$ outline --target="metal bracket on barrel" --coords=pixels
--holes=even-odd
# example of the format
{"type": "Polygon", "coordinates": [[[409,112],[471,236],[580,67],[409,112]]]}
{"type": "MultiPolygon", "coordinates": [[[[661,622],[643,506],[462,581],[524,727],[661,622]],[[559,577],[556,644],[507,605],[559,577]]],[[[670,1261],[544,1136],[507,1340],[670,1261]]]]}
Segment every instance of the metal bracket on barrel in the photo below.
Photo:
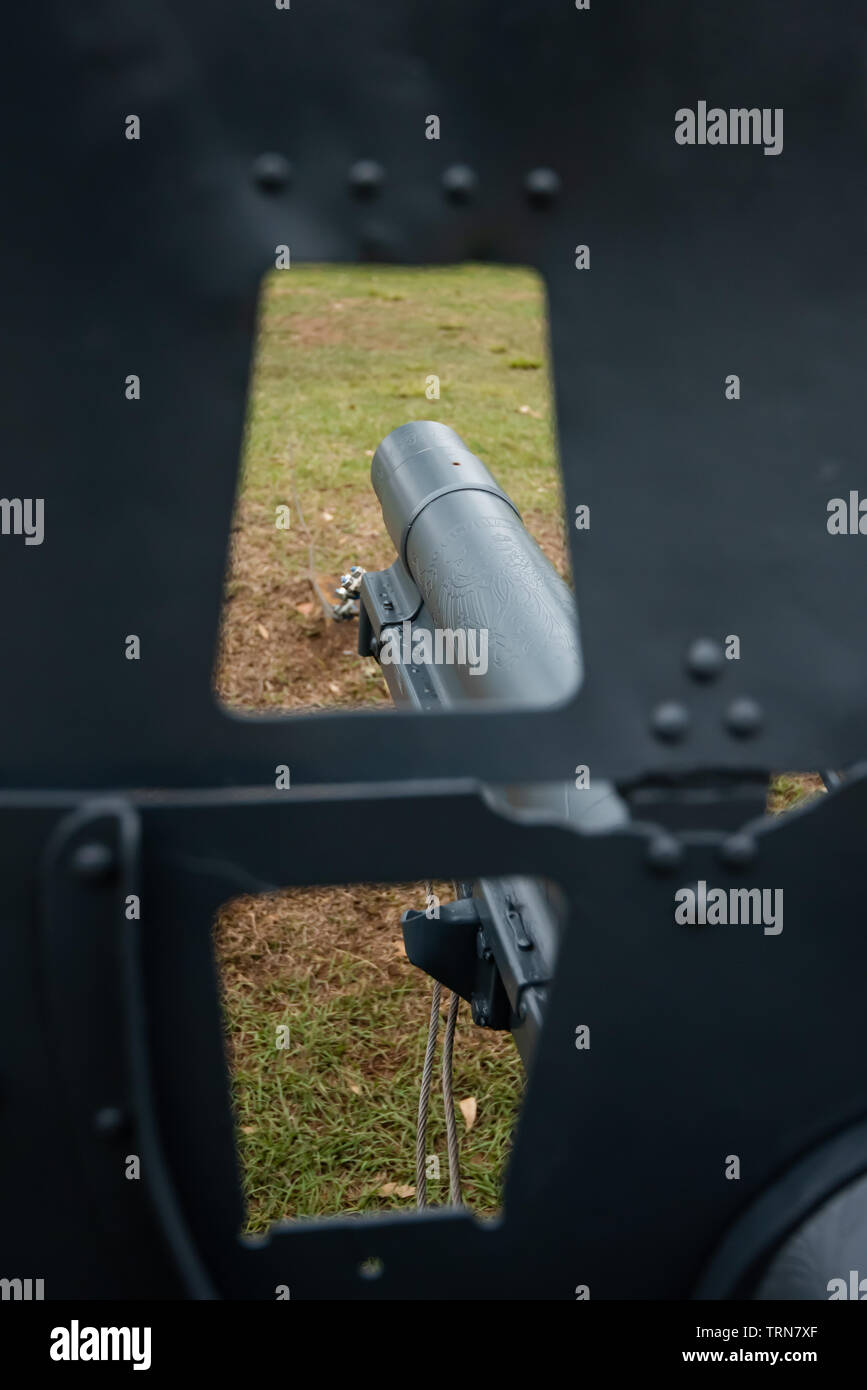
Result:
{"type": "Polygon", "coordinates": [[[358,650],[361,656],[377,656],[382,628],[415,618],[422,606],[421,594],[402,562],[399,558],[385,571],[367,571],[362,579],[360,591],[359,637],[358,650]]]}
{"type": "Polygon", "coordinates": [[[409,910],[401,916],[405,949],[410,962],[470,1003],[474,1022],[479,1026],[508,1030],[512,1020],[512,1010],[479,917],[477,900],[471,898],[461,898],[439,907],[437,917],[429,919],[425,911],[409,910]]]}

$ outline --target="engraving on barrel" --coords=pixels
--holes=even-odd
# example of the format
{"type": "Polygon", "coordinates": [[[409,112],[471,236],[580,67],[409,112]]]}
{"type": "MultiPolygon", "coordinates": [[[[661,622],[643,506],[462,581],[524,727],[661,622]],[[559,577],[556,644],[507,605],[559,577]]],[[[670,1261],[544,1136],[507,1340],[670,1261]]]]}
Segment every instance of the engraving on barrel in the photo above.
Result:
{"type": "Polygon", "coordinates": [[[526,552],[526,533],[520,522],[501,517],[487,516],[451,528],[420,575],[420,589],[426,606],[436,612],[446,628],[488,629],[490,661],[501,669],[508,669],[521,659],[531,659],[536,650],[556,646],[575,656],[579,654],[574,606],[567,588],[544,583],[542,571],[531,563],[526,552]],[[487,531],[494,545],[479,553],[472,540],[480,527],[487,531]]]}

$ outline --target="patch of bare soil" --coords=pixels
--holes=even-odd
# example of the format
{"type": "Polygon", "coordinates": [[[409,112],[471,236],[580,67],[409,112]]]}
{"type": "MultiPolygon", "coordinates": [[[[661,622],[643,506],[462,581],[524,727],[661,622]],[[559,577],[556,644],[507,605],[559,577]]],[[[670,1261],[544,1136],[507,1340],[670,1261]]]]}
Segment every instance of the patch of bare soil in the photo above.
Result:
{"type": "Polygon", "coordinates": [[[336,953],[355,958],[382,978],[404,984],[409,967],[403,947],[399,916],[409,906],[424,906],[424,894],[420,884],[394,886],[368,885],[284,891],[266,896],[244,896],[223,907],[217,925],[225,984],[256,992],[276,977],[286,980],[299,973],[299,959],[303,959],[305,978],[324,986],[330,982],[336,953]]]}
{"type": "MultiPolygon", "coordinates": [[[[270,522],[242,503],[232,534],[230,576],[224,605],[215,686],[225,704],[254,713],[346,706],[357,707],[381,704],[389,698],[378,664],[357,654],[357,621],[337,622],[324,614],[322,603],[307,574],[288,569],[287,554],[297,561],[298,550],[306,551],[306,538],[299,532],[276,545],[269,536],[270,522]]],[[[315,577],[327,601],[333,602],[339,574],[317,572],[315,577]]],[[[347,539],[347,555],[355,553],[347,539]]]]}

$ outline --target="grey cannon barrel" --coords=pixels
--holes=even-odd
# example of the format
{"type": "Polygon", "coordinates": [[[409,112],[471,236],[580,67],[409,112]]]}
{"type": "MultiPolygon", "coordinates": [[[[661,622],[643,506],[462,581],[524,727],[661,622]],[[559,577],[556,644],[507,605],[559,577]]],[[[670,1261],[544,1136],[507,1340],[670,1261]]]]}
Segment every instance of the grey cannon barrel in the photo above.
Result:
{"type": "MultiPolygon", "coordinates": [[[[365,573],[361,586],[359,651],[377,656],[395,703],[421,710],[440,710],[478,699],[515,706],[542,705],[568,698],[580,683],[582,671],[575,603],[571,593],[525,529],[516,508],[483,464],[450,428],[435,422],[415,422],[390,432],[373,456],[372,481],[398,557],[388,570],[365,573]],[[486,662],[443,662],[433,643],[444,632],[485,635],[486,662]],[[419,654],[417,642],[427,637],[429,655],[419,654]]],[[[559,904],[556,889],[522,876],[463,883],[458,901],[443,905],[434,921],[422,911],[404,914],[404,940],[410,961],[471,1002],[475,1023],[512,1031],[526,1066],[532,1059],[559,947],[559,904]]],[[[626,808],[609,783],[580,788],[566,780],[538,785],[486,787],[486,796],[509,812],[516,810],[570,823],[586,832],[606,831],[625,822],[626,808]]],[[[480,657],[480,643],[466,651],[480,657]]]]}
{"type": "Polygon", "coordinates": [[[371,476],[387,529],[399,556],[417,588],[424,607],[420,625],[429,629],[443,659],[434,660],[430,675],[444,704],[462,696],[522,705],[543,705],[567,699],[580,683],[582,670],[575,604],[570,591],[527,532],[515,506],[478,457],[469,451],[451,427],[423,420],[396,428],[382,441],[373,458],[371,476]],[[463,633],[479,659],[473,663],[448,660],[455,647],[454,633],[463,633]]]}

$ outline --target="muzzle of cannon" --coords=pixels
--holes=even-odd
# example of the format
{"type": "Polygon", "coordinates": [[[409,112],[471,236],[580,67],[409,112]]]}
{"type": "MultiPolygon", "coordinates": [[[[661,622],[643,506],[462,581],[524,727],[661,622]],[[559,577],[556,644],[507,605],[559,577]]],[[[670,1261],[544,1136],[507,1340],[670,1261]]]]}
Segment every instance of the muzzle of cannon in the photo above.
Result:
{"type": "MultiPolygon", "coordinates": [[[[398,557],[387,571],[365,573],[360,590],[359,652],[377,657],[396,704],[434,712],[477,700],[496,705],[540,706],[568,698],[583,678],[577,613],[573,595],[522,523],[518,509],[481,461],[449,426],[420,420],[395,429],[382,441],[373,458],[370,476],[398,557]]],[[[526,1064],[531,1058],[555,961],[559,935],[556,890],[539,881],[518,876],[459,885],[462,896],[450,904],[403,914],[404,937],[409,960],[469,1001],[476,1024],[511,1029],[526,1064]]],[[[580,776],[570,781],[486,789],[489,797],[511,807],[575,822],[586,832],[610,830],[627,819],[627,807],[609,782],[586,786],[580,776]]]]}

